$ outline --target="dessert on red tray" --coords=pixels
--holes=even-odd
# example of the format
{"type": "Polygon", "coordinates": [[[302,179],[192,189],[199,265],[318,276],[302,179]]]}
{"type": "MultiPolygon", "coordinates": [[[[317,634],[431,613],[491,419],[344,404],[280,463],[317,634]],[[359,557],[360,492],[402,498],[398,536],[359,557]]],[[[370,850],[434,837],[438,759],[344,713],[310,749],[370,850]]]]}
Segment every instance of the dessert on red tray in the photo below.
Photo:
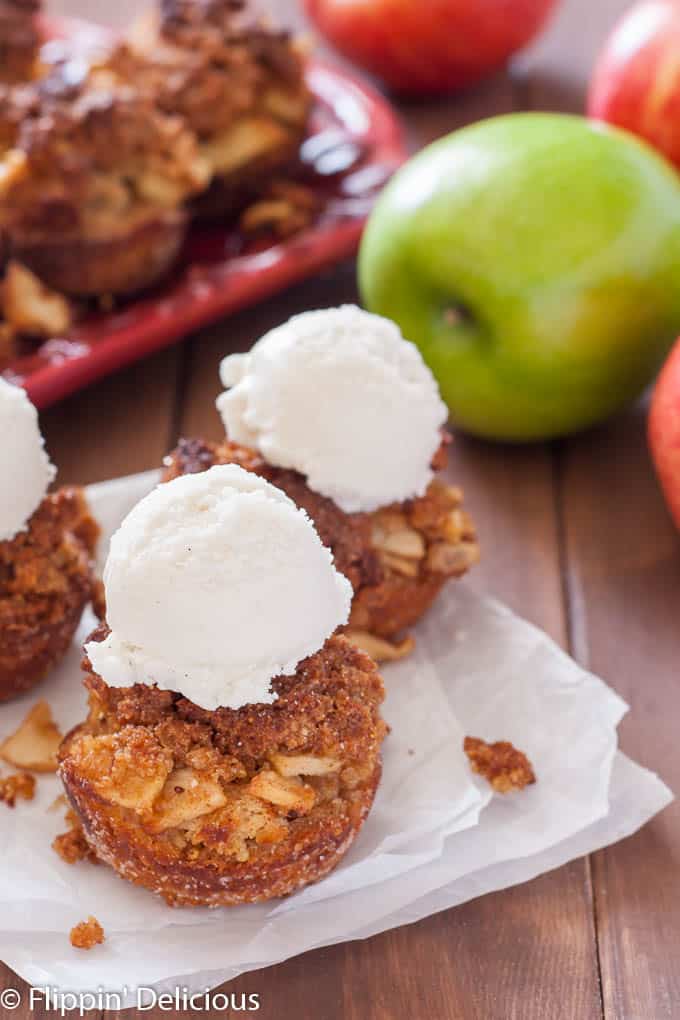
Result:
{"type": "Polygon", "coordinates": [[[88,719],[69,734],[62,745],[60,773],[86,838],[96,855],[127,879],[160,894],[172,905],[231,905],[285,895],[328,874],[346,852],[370,810],[381,773],[380,746],[387,730],[378,712],[385,692],[374,662],[334,631],[347,620],[352,593],[307,517],[282,492],[254,474],[231,464],[162,484],[132,510],[113,539],[105,574],[108,619],[86,643],[85,682],[91,696],[88,719]]]}
{"type": "Polygon", "coordinates": [[[26,106],[13,146],[5,152],[0,169],[0,223],[10,254],[33,271],[45,284],[69,295],[109,295],[141,290],[163,275],[174,261],[186,231],[185,201],[205,184],[206,176],[193,136],[178,118],[169,117],[156,109],[148,98],[115,80],[109,73],[66,58],[51,67],[48,74],[32,87],[28,105],[23,93],[18,101],[26,106]]]}
{"type": "MultiPolygon", "coordinates": [[[[302,60],[290,38],[255,19],[245,5],[227,0],[167,2],[152,18],[155,27],[136,34],[134,48],[120,44],[87,60],[69,53],[68,43],[44,49],[39,79],[20,88],[6,88],[0,99],[0,225],[9,254],[37,275],[41,282],[65,294],[79,297],[121,295],[142,291],[166,274],[174,263],[187,230],[187,205],[201,193],[209,211],[232,211],[271,186],[273,174],[292,159],[304,135],[311,98],[304,81],[302,60]]],[[[277,193],[273,196],[299,215],[299,202],[277,193]]]]}
{"type": "Polygon", "coordinates": [[[305,83],[303,58],[300,48],[287,32],[279,30],[255,14],[246,0],[161,0],[160,8],[143,17],[132,29],[128,47],[121,48],[113,59],[121,73],[128,73],[139,87],[149,89],[163,112],[180,116],[198,138],[199,150],[210,169],[211,188],[197,202],[198,211],[208,214],[233,211],[261,192],[275,173],[293,160],[303,139],[311,104],[311,95],[305,83]]]}
{"type": "Polygon", "coordinates": [[[227,438],[219,443],[185,438],[165,460],[165,479],[205,470],[216,464],[235,463],[268,479],[287,493],[312,518],[323,542],[332,550],[337,568],[351,581],[354,595],[347,635],[376,659],[397,658],[411,649],[412,640],[399,638],[425,613],[449,578],[463,575],[480,555],[474,525],[464,509],[462,491],[436,477],[446,465],[447,434],[442,431],[447,416],[434,380],[418,352],[389,321],[350,306],[300,315],[262,338],[248,355],[232,355],[223,361],[222,376],[228,391],[217,400],[227,429],[227,438]]]}
{"type": "Polygon", "coordinates": [[[99,529],[90,514],[82,490],[69,487],[48,494],[46,489],[56,474],[44,450],[37,422],[37,414],[23,391],[0,380],[0,423],[3,429],[0,444],[0,475],[2,479],[3,498],[0,507],[0,702],[32,688],[61,660],[70,645],[86,604],[92,600],[98,601],[98,587],[93,573],[92,558],[99,529]]]}

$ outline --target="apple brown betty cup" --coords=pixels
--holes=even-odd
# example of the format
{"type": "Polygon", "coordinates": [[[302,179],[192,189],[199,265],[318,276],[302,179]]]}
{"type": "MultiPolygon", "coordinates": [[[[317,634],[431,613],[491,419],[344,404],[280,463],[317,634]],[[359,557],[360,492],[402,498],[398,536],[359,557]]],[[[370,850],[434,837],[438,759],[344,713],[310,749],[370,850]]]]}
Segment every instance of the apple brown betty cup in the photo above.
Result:
{"type": "Polygon", "coordinates": [[[194,211],[200,215],[231,214],[259,195],[275,173],[290,164],[296,157],[305,132],[312,99],[304,77],[304,60],[299,46],[289,33],[275,28],[252,11],[254,5],[238,0],[162,0],[160,8],[140,20],[134,27],[127,46],[120,47],[111,62],[117,73],[153,95],[156,103],[166,113],[179,116],[197,136],[200,154],[210,168],[211,186],[194,201],[194,211]]]}
{"type": "Polygon", "coordinates": [[[93,571],[92,560],[99,529],[91,515],[82,491],[76,488],[63,488],[45,498],[28,523],[27,528],[11,540],[0,542],[0,702],[33,688],[62,659],[70,645],[86,604],[92,601],[97,609],[100,604],[100,588],[93,571]]]}
{"type": "Polygon", "coordinates": [[[120,83],[106,71],[89,69],[77,61],[66,59],[52,66],[45,78],[8,98],[21,104],[21,120],[15,139],[0,160],[0,226],[9,255],[35,273],[48,287],[73,296],[118,295],[142,290],[165,274],[176,258],[186,232],[185,201],[206,183],[205,167],[198,154],[195,139],[179,119],[160,113],[149,99],[120,83]]]}
{"type": "MultiPolygon", "coordinates": [[[[266,478],[283,491],[311,517],[323,543],[331,549],[337,569],[347,577],[355,590],[347,633],[351,640],[378,661],[400,658],[411,650],[414,642],[403,633],[421,618],[449,579],[462,576],[480,557],[474,524],[463,508],[463,492],[435,477],[423,496],[373,512],[346,514],[332,501],[311,490],[300,473],[270,465],[256,451],[225,440],[218,443],[185,438],[165,460],[164,482],[183,474],[205,471],[216,464],[235,463],[266,478]]],[[[442,443],[432,466],[438,471],[447,466],[446,442],[442,443]]]]}
{"type": "MultiPolygon", "coordinates": [[[[284,896],[325,876],[339,863],[369,814],[381,773],[380,747],[387,729],[379,714],[385,690],[374,662],[340,635],[333,637],[316,653],[300,663],[294,676],[275,678],[271,684],[278,697],[274,703],[208,711],[177,694],[146,685],[123,688],[108,688],[85,658],[86,684],[91,696],[88,719],[67,736],[61,747],[59,772],[93,852],[125,878],[160,894],[172,906],[227,906],[284,896]]],[[[92,638],[103,641],[109,631],[103,624],[92,638]]]]}

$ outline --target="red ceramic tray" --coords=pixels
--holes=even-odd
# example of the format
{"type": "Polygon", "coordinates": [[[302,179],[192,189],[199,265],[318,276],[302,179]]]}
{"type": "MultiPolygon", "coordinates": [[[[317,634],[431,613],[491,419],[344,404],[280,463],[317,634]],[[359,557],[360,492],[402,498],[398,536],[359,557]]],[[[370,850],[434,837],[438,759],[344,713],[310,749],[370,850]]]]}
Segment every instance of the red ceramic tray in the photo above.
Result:
{"type": "MultiPolygon", "coordinates": [[[[349,75],[315,59],[308,65],[307,80],[316,99],[308,136],[300,153],[300,175],[322,197],[322,211],[312,226],[284,242],[245,243],[234,228],[221,223],[193,227],[175,273],[161,285],[141,296],[121,304],[111,313],[88,313],[68,335],[47,340],[34,352],[12,362],[3,375],[24,385],[35,404],[42,409],[92,382],[175,341],[207,323],[252,304],[355,252],[366,217],[383,184],[405,158],[406,150],[401,128],[393,110],[381,96],[349,75]]],[[[50,19],[45,29],[50,36],[64,38],[86,49],[107,35],[107,31],[80,21],[50,19]]]]}

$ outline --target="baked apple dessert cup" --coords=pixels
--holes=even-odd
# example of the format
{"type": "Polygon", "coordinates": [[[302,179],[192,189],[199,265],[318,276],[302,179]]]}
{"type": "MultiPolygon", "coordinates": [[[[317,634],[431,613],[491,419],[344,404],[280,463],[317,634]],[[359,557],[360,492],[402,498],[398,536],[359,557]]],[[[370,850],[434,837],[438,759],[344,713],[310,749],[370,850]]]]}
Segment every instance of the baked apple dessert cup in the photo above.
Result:
{"type": "Polygon", "coordinates": [[[207,168],[197,153],[195,139],[178,118],[169,117],[157,110],[150,100],[116,81],[114,76],[102,70],[83,70],[79,81],[72,78],[80,69],[67,60],[52,67],[48,75],[33,87],[31,105],[19,127],[13,146],[5,152],[0,165],[0,223],[10,255],[33,271],[48,287],[73,296],[120,295],[145,289],[166,273],[174,262],[187,230],[186,200],[207,183],[207,168]]]}
{"type": "Polygon", "coordinates": [[[374,663],[342,637],[334,637],[316,654],[301,662],[294,676],[274,679],[275,702],[209,712],[176,694],[141,685],[120,689],[109,688],[85,661],[90,699],[89,719],[69,735],[62,746],[60,772],[72,804],[80,818],[88,841],[98,856],[127,879],[162,895],[170,905],[231,905],[282,896],[323,877],[335,867],[358,832],[371,807],[380,776],[380,745],[386,729],[378,714],[384,691],[374,663]]]}
{"type": "Polygon", "coordinates": [[[0,379],[0,476],[2,487],[0,506],[0,702],[33,688],[60,661],[70,645],[86,604],[91,601],[99,605],[99,588],[94,576],[92,560],[99,531],[80,489],[67,487],[51,493],[47,491],[56,473],[45,451],[36,411],[23,390],[0,379]]]}
{"type": "Polygon", "coordinates": [[[415,346],[404,339],[395,324],[350,305],[298,315],[261,338],[249,353],[227,356],[220,367],[225,391],[217,401],[228,437],[219,443],[185,438],[165,460],[164,480],[205,470],[216,464],[234,463],[271,481],[307,512],[354,592],[351,614],[344,632],[378,661],[399,658],[411,651],[413,640],[404,634],[427,611],[448,579],[462,576],[480,557],[474,524],[464,508],[462,490],[441,480],[450,438],[443,428],[447,415],[434,379],[415,346]]]}
{"type": "Polygon", "coordinates": [[[312,97],[305,82],[303,57],[300,48],[287,32],[278,30],[252,12],[251,5],[239,0],[164,0],[158,9],[141,18],[130,33],[129,46],[121,48],[114,60],[120,74],[128,74],[137,86],[150,92],[160,108],[168,114],[180,116],[197,137],[200,154],[210,168],[211,186],[194,200],[194,211],[202,215],[233,213],[258,195],[269,184],[274,173],[286,167],[296,156],[304,136],[312,97]]]}
{"type": "Polygon", "coordinates": [[[347,619],[352,593],[306,515],[269,482],[233,464],[176,479],[158,487],[132,511],[113,539],[105,573],[108,620],[88,640],[84,665],[90,705],[88,718],[67,736],[60,751],[60,775],[94,854],[125,878],[163,896],[171,906],[226,906],[284,896],[327,875],[344,855],[370,811],[381,773],[380,747],[387,729],[379,714],[385,690],[374,662],[335,630],[347,619]]]}
{"type": "Polygon", "coordinates": [[[46,496],[29,521],[27,528],[10,541],[0,542],[0,701],[7,700],[34,687],[59,663],[70,646],[86,605],[93,601],[98,604],[98,584],[95,578],[92,562],[99,530],[89,511],[83,492],[77,488],[66,487],[46,496]]]}

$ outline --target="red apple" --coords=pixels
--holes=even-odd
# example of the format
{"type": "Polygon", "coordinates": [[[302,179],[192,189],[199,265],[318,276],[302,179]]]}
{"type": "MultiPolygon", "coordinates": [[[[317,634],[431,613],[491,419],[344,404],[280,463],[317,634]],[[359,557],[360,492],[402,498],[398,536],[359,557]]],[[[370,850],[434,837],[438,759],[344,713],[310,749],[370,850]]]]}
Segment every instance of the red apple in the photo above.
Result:
{"type": "Polygon", "coordinates": [[[304,0],[307,13],[322,33],[348,58],[377,76],[399,93],[434,94],[463,88],[502,67],[513,54],[527,44],[539,31],[557,0],[304,0]]]}
{"type": "Polygon", "coordinates": [[[678,340],[672,350],[658,378],[652,401],[648,426],[648,435],[650,448],[660,482],[670,511],[678,528],[680,529],[680,340],[678,340]]]}
{"type": "Polygon", "coordinates": [[[650,142],[680,167],[680,4],[675,0],[643,0],[626,13],[615,28],[597,62],[589,93],[588,112],[591,117],[607,121],[636,133],[650,142]]]}

